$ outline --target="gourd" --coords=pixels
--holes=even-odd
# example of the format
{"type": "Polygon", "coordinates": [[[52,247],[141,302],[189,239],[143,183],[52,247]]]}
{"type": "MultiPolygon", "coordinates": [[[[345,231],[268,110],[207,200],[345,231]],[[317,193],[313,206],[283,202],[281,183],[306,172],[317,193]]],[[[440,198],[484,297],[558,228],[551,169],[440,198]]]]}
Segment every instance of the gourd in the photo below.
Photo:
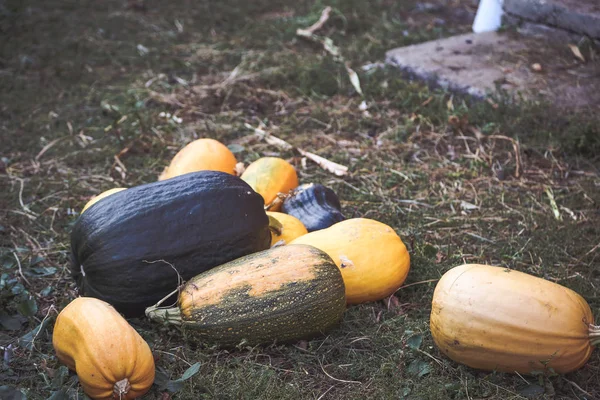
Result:
{"type": "Polygon", "coordinates": [[[289,196],[285,198],[282,207],[282,212],[293,216],[299,219],[306,227],[309,232],[327,228],[338,222],[346,219],[341,212],[341,207],[339,199],[333,190],[322,185],[310,183],[299,186],[291,192],[289,196]]]}
{"type": "Polygon", "coordinates": [[[111,195],[119,192],[126,189],[127,188],[113,188],[99,194],[88,201],[83,208],[81,212],[82,213],[87,209],[100,200],[111,195]]]}
{"type": "Polygon", "coordinates": [[[235,346],[243,342],[250,345],[278,342],[284,342],[313,337],[331,329],[339,322],[345,310],[344,282],[339,271],[328,255],[311,246],[292,245],[277,247],[240,258],[196,276],[184,286],[179,295],[178,307],[164,309],[158,307],[160,303],[146,310],[146,315],[153,320],[192,329],[200,339],[223,346],[235,346]]]}
{"type": "Polygon", "coordinates": [[[576,370],[585,364],[590,356],[594,345],[600,344],[600,327],[593,325],[593,317],[589,305],[579,294],[558,284],[514,270],[486,265],[466,264],[451,269],[442,276],[434,291],[430,321],[431,332],[435,343],[443,353],[453,360],[471,367],[485,370],[526,374],[545,372],[567,373],[576,370]]]}
{"type": "Polygon", "coordinates": [[[55,322],[52,341],[58,360],[76,372],[85,393],[92,399],[133,399],[141,396],[149,390],[155,379],[155,366],[152,353],[148,345],[144,340],[112,306],[100,300],[92,298],[80,297],[68,304],[59,314],[55,322]]]}
{"type": "Polygon", "coordinates": [[[159,177],[159,180],[163,180],[188,173],[204,170],[220,171],[230,174],[235,174],[235,168],[237,161],[234,155],[225,145],[218,141],[210,138],[202,138],[191,142],[181,149],[174,157],[170,163],[159,177]]]}
{"type": "Polygon", "coordinates": [[[262,198],[238,177],[221,172],[201,171],[127,189],[106,198],[84,212],[76,222],[71,233],[72,266],[71,270],[82,295],[106,300],[127,317],[143,315],[145,308],[157,302],[176,287],[181,279],[186,280],[206,270],[242,256],[269,248],[271,237],[262,198]]]}
{"type": "Polygon", "coordinates": [[[300,236],[309,233],[301,221],[294,217],[280,212],[267,211],[267,214],[270,219],[271,238],[271,246],[278,244],[286,244],[300,236]]]}
{"type": "Polygon", "coordinates": [[[341,271],[346,289],[346,296],[348,304],[356,304],[380,300],[392,294],[404,283],[410,268],[410,257],[406,248],[401,239],[391,227],[375,220],[362,218],[355,218],[346,220],[335,224],[329,228],[308,233],[294,240],[289,244],[306,244],[314,246],[326,252],[334,261],[341,271]]]}
{"type": "Polygon", "coordinates": [[[288,194],[287,193],[298,186],[298,178],[295,168],[289,163],[281,158],[273,157],[263,157],[255,161],[249,165],[241,176],[241,179],[248,183],[253,189],[263,197],[265,206],[270,206],[268,210],[275,211],[279,211],[281,207],[281,202],[276,200],[278,193],[288,194]]]}

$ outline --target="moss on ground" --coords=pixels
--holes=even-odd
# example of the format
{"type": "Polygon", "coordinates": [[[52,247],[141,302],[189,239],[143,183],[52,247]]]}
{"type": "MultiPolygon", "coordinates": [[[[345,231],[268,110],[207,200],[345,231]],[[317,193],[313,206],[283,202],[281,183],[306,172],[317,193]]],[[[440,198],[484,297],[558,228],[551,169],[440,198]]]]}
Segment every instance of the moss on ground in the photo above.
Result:
{"type": "MultiPolygon", "coordinates": [[[[34,2],[9,0],[0,5],[0,35],[5,39],[0,49],[1,209],[0,232],[0,344],[6,361],[0,367],[0,383],[19,387],[33,399],[44,399],[61,390],[73,398],[81,394],[75,377],[57,362],[51,347],[51,327],[57,312],[77,295],[68,273],[70,228],[84,204],[93,196],[109,188],[153,181],[180,147],[196,137],[213,137],[235,146],[237,158],[247,163],[265,154],[284,156],[297,166],[302,182],[321,182],[337,190],[347,216],[379,219],[395,228],[410,249],[412,263],[407,285],[385,301],[349,308],[341,326],[325,337],[292,345],[224,350],[203,345],[189,333],[132,320],[157,355],[158,383],[178,379],[191,363],[201,362],[200,371],[182,384],[170,383],[177,399],[253,399],[257,398],[390,399],[547,398],[564,399],[600,397],[600,356],[596,350],[586,367],[565,377],[524,377],[475,371],[448,360],[434,347],[428,328],[429,306],[435,282],[446,270],[465,261],[504,265],[558,282],[582,293],[597,315],[600,311],[599,225],[598,116],[582,111],[568,116],[538,102],[515,105],[502,99],[476,103],[405,80],[392,68],[361,69],[364,64],[379,62],[388,48],[468,31],[473,11],[469,1],[419,3],[390,1],[179,1],[34,2]],[[296,37],[296,30],[316,22],[325,4],[333,7],[331,19],[318,34],[331,38],[359,76],[364,96],[357,95],[342,64],[334,61],[318,44],[296,37]],[[296,155],[255,139],[245,124],[262,127],[291,143],[350,167],[347,177],[338,178],[296,155]],[[184,120],[180,124],[160,113],[170,113],[184,120]]],[[[165,389],[156,384],[148,398],[160,398],[165,389]]]]}

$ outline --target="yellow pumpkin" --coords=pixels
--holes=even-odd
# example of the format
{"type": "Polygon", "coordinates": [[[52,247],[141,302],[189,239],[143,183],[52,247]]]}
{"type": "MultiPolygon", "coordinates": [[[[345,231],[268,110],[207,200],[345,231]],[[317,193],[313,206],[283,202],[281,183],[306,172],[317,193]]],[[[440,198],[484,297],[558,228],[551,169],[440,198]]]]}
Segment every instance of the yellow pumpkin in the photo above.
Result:
{"type": "Polygon", "coordinates": [[[271,246],[283,240],[283,244],[287,244],[291,241],[303,235],[308,233],[307,229],[299,219],[290,215],[278,212],[267,211],[267,215],[277,221],[279,225],[274,227],[272,223],[270,223],[272,241],[271,239],[271,246]]]}
{"type": "Polygon", "coordinates": [[[278,211],[281,207],[281,203],[277,202],[271,204],[277,197],[278,192],[286,194],[292,189],[296,188],[299,184],[297,174],[295,168],[289,163],[281,158],[273,157],[263,157],[250,164],[241,176],[241,179],[248,183],[257,193],[261,194],[264,199],[265,205],[271,205],[270,211],[278,211]]]}
{"type": "Polygon", "coordinates": [[[593,325],[593,317],[589,305],[579,294],[558,284],[514,270],[486,265],[466,264],[451,269],[442,276],[434,291],[430,321],[430,327],[434,341],[441,351],[453,360],[471,367],[485,370],[526,374],[552,370],[557,373],[567,373],[582,367],[590,357],[594,344],[600,344],[600,328],[593,325]]]}
{"type": "Polygon", "coordinates": [[[93,298],[81,297],[74,300],[61,311],[57,318],[53,333],[53,345],[57,356],[60,361],[76,372],[85,393],[92,399],[116,399],[125,400],[137,398],[149,390],[154,381],[155,373],[155,366],[152,353],[148,345],[143,339],[113,307],[106,302],[93,298]]]}
{"type": "Polygon", "coordinates": [[[362,218],[355,218],[339,222],[328,228],[311,232],[294,240],[289,244],[308,244],[325,251],[334,261],[340,269],[346,288],[347,304],[356,304],[380,300],[392,294],[404,283],[410,268],[410,257],[406,248],[401,239],[391,227],[375,220],[362,218]]]}
{"type": "Polygon", "coordinates": [[[233,153],[225,145],[218,141],[210,138],[202,138],[189,143],[178,152],[159,177],[159,180],[163,180],[188,173],[204,170],[220,171],[235,175],[235,168],[237,161],[233,153]]]}
{"type": "Polygon", "coordinates": [[[100,200],[111,195],[126,189],[127,188],[114,188],[103,192],[98,195],[94,197],[86,203],[81,212],[82,213],[87,209],[100,200]]]}

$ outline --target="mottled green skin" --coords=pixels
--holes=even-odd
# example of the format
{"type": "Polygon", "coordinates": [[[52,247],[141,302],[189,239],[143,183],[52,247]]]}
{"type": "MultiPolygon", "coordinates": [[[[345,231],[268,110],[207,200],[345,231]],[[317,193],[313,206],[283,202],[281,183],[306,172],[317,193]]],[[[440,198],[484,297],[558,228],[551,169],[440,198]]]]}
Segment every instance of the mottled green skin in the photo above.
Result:
{"type": "Polygon", "coordinates": [[[291,245],[271,249],[240,258],[197,276],[190,281],[182,291],[181,297],[191,295],[185,290],[210,279],[218,274],[227,274],[251,261],[257,261],[263,265],[283,262],[278,255],[304,249],[310,251],[310,257],[290,262],[289,268],[294,268],[294,264],[298,262],[310,263],[315,277],[306,281],[291,281],[276,290],[270,290],[258,296],[249,295],[252,285],[225,288],[220,303],[204,306],[196,305],[190,317],[182,317],[179,309],[155,310],[149,317],[178,324],[195,330],[204,340],[224,346],[234,346],[245,340],[250,345],[292,341],[316,336],[325,332],[337,325],[346,309],[345,288],[341,273],[335,264],[327,254],[311,246],[301,245],[291,245]]]}

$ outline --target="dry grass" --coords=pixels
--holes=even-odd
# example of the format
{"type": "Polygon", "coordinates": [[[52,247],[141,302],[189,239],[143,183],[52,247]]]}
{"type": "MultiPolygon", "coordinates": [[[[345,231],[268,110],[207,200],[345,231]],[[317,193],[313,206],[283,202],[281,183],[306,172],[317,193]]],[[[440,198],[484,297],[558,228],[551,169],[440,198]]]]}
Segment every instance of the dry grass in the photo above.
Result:
{"type": "Polygon", "coordinates": [[[217,398],[388,399],[515,399],[529,397],[563,399],[600,398],[600,357],[597,351],[585,368],[566,377],[525,377],[476,371],[447,360],[434,346],[428,328],[429,306],[436,280],[448,269],[465,261],[504,265],[558,282],[580,292],[599,314],[600,176],[595,152],[600,147],[597,115],[559,115],[542,103],[517,106],[498,98],[489,103],[474,103],[403,80],[394,70],[385,68],[361,69],[362,64],[379,61],[386,49],[468,29],[470,7],[460,2],[435,2],[433,10],[423,11],[413,3],[333,1],[332,17],[320,33],[332,38],[360,79],[364,97],[356,94],[344,67],[314,43],[296,37],[295,30],[317,21],[324,4],[308,2],[226,2],[229,8],[213,2],[178,2],[177,6],[150,1],[73,6],[56,0],[44,6],[7,1],[0,27],[21,41],[7,43],[1,54],[2,152],[0,246],[0,340],[5,360],[0,369],[0,382],[26,391],[29,399],[82,397],[75,377],[57,362],[51,347],[52,325],[57,312],[78,294],[68,274],[69,231],[83,205],[93,196],[115,186],[127,187],[154,180],[182,144],[206,135],[232,145],[239,160],[248,163],[263,155],[279,155],[294,163],[303,182],[325,183],[339,193],[346,216],[374,218],[391,225],[403,238],[411,253],[411,271],[405,286],[385,301],[349,308],[341,326],[326,337],[296,344],[226,350],[207,346],[195,340],[192,334],[138,320],[130,321],[149,342],[157,358],[159,381],[147,398],[167,398],[164,382],[179,378],[190,365],[200,361],[200,370],[172,395],[179,399],[217,398]],[[350,168],[343,178],[329,173],[297,152],[281,149],[256,136],[248,125],[262,129],[295,145],[350,168]]]}

